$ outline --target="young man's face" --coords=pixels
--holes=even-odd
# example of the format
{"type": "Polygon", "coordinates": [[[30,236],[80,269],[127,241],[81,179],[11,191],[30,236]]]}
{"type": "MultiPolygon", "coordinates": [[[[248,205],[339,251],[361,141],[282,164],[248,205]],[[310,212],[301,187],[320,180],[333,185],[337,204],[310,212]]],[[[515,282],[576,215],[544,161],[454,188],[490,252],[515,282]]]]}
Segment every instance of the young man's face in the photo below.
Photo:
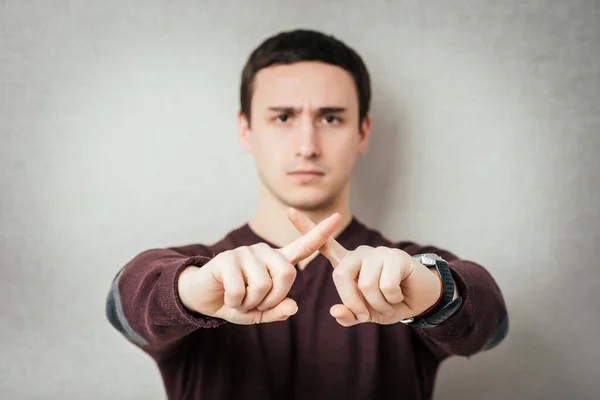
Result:
{"type": "Polygon", "coordinates": [[[251,110],[251,127],[244,115],[240,115],[239,128],[243,147],[254,155],[260,179],[267,190],[281,203],[306,211],[324,209],[333,205],[344,191],[351,175],[357,155],[366,151],[370,129],[370,117],[359,124],[359,107],[356,87],[351,74],[339,67],[319,62],[301,62],[293,64],[272,66],[261,70],[255,76],[251,110]]]}

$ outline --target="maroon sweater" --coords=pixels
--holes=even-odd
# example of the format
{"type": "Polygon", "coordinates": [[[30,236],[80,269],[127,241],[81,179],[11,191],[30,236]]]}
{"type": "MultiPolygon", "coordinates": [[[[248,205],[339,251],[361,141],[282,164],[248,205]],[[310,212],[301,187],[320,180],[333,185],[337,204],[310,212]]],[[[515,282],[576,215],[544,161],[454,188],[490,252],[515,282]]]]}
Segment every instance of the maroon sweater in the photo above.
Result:
{"type": "Polygon", "coordinates": [[[496,346],[508,332],[507,312],[500,290],[488,272],[475,262],[458,259],[453,253],[429,246],[423,247],[408,241],[392,243],[354,218],[336,239],[350,251],[361,245],[396,247],[412,255],[427,252],[436,253],[448,261],[463,300],[458,312],[438,327],[415,329],[400,323],[394,325],[362,324],[347,328],[340,326],[329,313],[330,306],[341,302],[332,278],[332,267],[326,258],[320,254],[299,272],[289,295],[299,306],[298,312],[286,321],[255,325],[237,325],[218,319],[191,313],[184,308],[176,291],[178,274],[188,265],[202,266],[218,253],[241,246],[264,242],[276,247],[260,237],[246,224],[231,232],[219,242],[210,246],[197,244],[174,248],[149,250],[137,255],[116,276],[108,297],[106,311],[110,323],[129,340],[153,358],[158,365],[169,399],[379,399],[431,399],[438,366],[442,360],[452,355],[468,356],[496,346]]]}

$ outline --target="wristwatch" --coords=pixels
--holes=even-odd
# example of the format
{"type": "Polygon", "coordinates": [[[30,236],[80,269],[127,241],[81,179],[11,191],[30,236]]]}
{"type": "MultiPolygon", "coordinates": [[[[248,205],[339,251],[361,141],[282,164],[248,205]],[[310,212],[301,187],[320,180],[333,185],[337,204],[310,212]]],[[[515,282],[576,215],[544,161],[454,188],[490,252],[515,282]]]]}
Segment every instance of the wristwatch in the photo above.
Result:
{"type": "Polygon", "coordinates": [[[447,262],[437,255],[432,253],[426,253],[413,256],[415,260],[428,267],[435,267],[437,272],[441,278],[443,290],[442,296],[438,304],[430,310],[424,314],[400,321],[409,326],[419,328],[429,328],[437,326],[446,320],[456,312],[462,303],[462,297],[458,297],[454,300],[454,282],[447,262]]]}

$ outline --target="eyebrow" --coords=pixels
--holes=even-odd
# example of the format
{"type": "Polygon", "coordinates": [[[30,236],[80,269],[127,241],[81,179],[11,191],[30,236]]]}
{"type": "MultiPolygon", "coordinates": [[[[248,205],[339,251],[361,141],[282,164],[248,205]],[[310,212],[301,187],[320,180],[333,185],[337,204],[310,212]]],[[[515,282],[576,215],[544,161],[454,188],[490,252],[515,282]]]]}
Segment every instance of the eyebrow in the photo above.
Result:
{"type": "MultiPolygon", "coordinates": [[[[318,108],[318,114],[329,114],[342,113],[348,110],[343,107],[337,107],[329,106],[327,107],[322,107],[318,108]]],[[[273,107],[268,107],[268,110],[272,111],[285,113],[292,114],[301,111],[301,108],[297,108],[288,106],[277,106],[273,107]]]]}

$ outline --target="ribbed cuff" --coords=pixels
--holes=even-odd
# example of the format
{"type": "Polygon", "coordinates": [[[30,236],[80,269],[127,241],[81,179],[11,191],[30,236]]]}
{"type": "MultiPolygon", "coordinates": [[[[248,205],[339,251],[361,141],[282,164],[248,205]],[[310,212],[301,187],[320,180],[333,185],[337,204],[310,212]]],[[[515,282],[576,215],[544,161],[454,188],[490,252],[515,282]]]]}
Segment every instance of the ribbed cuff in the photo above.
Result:
{"type": "Polygon", "coordinates": [[[170,287],[166,288],[165,298],[169,299],[169,307],[173,309],[168,309],[169,315],[173,315],[176,319],[180,320],[182,324],[192,324],[200,328],[215,328],[225,323],[226,321],[218,318],[207,316],[202,314],[189,311],[183,304],[179,296],[178,289],[178,280],[179,276],[184,269],[192,265],[201,267],[212,259],[204,256],[193,256],[184,260],[178,267],[173,269],[168,272],[171,276],[167,277],[164,281],[170,283],[170,287]]]}

